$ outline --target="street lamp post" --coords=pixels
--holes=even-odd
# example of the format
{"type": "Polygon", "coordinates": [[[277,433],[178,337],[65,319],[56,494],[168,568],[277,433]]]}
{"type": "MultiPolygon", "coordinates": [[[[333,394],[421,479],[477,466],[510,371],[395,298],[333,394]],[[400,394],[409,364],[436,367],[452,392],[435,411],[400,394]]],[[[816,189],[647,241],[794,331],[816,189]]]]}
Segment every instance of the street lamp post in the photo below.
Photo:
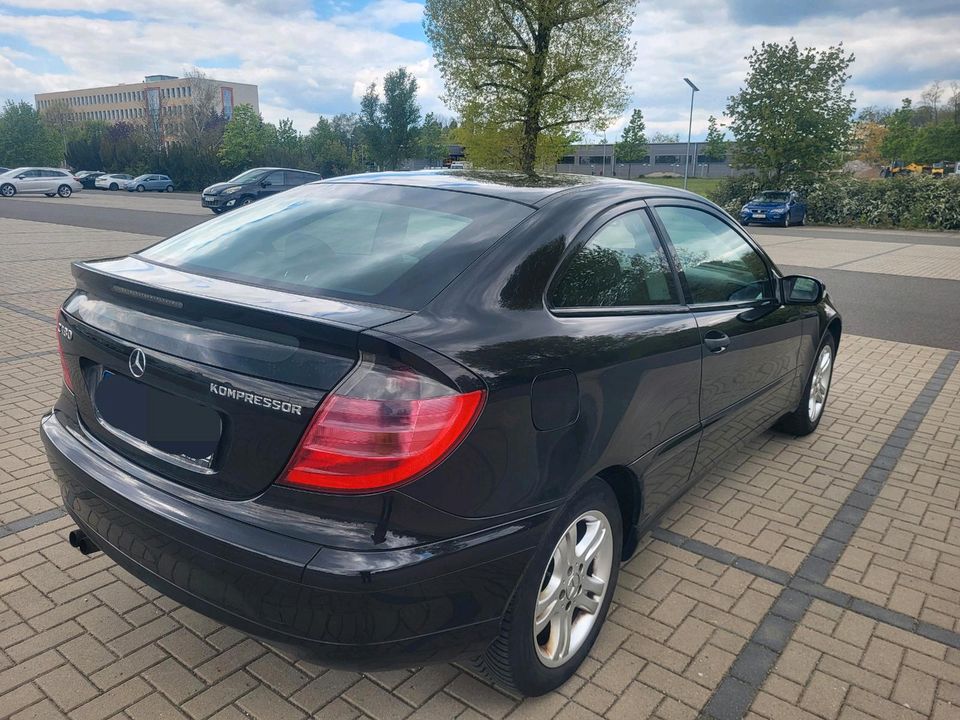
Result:
{"type": "Polygon", "coordinates": [[[691,96],[690,111],[688,129],[688,135],[686,155],[684,169],[684,177],[683,188],[687,189],[688,171],[690,163],[690,155],[692,131],[692,118],[694,103],[694,99],[695,93],[700,89],[688,78],[684,78],[684,82],[691,87],[691,96]]]}

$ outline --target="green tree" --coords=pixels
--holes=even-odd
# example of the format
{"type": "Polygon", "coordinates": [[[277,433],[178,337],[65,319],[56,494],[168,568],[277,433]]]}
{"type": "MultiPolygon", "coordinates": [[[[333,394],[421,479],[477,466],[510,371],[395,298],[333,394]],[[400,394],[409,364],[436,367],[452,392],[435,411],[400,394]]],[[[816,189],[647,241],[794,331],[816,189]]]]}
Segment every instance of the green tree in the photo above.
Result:
{"type": "Polygon", "coordinates": [[[630,120],[623,131],[620,142],[616,143],[615,149],[616,159],[622,162],[640,162],[647,154],[647,139],[645,133],[645,124],[641,108],[633,109],[630,120]]]}
{"type": "Polygon", "coordinates": [[[855,98],[845,88],[854,55],[846,53],[841,44],[822,51],[812,48],[801,49],[792,38],[787,44],[763,43],[747,57],[750,67],[744,86],[737,94],[729,98],[726,113],[731,119],[730,127],[736,139],[734,164],[739,167],[751,167],[777,184],[784,175],[795,173],[804,175],[839,166],[849,143],[855,98]]]}
{"type": "Polygon", "coordinates": [[[59,138],[52,134],[42,121],[40,114],[33,106],[25,102],[15,102],[7,100],[0,114],[0,165],[13,168],[20,166],[37,164],[46,165],[59,165],[63,158],[63,148],[59,138]]]}
{"type": "Polygon", "coordinates": [[[150,137],[142,128],[125,121],[120,121],[108,126],[102,136],[100,153],[104,168],[112,172],[126,172],[134,175],[157,170],[153,147],[150,137]]]}
{"type": "Polygon", "coordinates": [[[351,153],[338,130],[336,124],[321,116],[316,124],[312,127],[304,141],[306,153],[313,168],[326,178],[346,173],[351,165],[351,153]]]}
{"type": "Polygon", "coordinates": [[[416,151],[418,127],[420,120],[420,107],[416,100],[417,84],[416,78],[404,68],[400,68],[385,75],[383,85],[383,100],[380,106],[381,122],[383,129],[383,142],[384,158],[389,169],[398,169],[401,161],[416,151]]]}
{"type": "Polygon", "coordinates": [[[361,153],[363,162],[373,162],[377,167],[382,167],[384,160],[385,131],[383,125],[381,113],[381,101],[377,90],[376,83],[371,83],[362,97],[358,122],[358,131],[363,143],[363,149],[361,153]]]}
{"type": "Polygon", "coordinates": [[[716,116],[710,115],[708,118],[708,128],[704,144],[703,155],[704,159],[709,163],[720,162],[726,157],[727,151],[727,143],[725,139],[725,132],[720,129],[716,116]]]}
{"type": "Polygon", "coordinates": [[[880,151],[883,157],[891,161],[897,160],[912,161],[914,158],[917,135],[917,130],[913,122],[914,111],[911,98],[904,98],[901,107],[890,115],[886,122],[887,132],[880,144],[880,151]]]}
{"type": "MultiPolygon", "coordinates": [[[[483,112],[475,111],[472,106],[468,105],[459,123],[449,131],[453,141],[466,147],[467,158],[476,166],[490,169],[515,170],[519,167],[525,140],[520,126],[516,125],[506,127],[493,121],[483,119],[483,112]]],[[[536,156],[539,162],[546,164],[554,164],[561,155],[565,154],[571,144],[580,138],[576,133],[555,130],[540,132],[537,143],[536,156]]]]}
{"type": "Polygon", "coordinates": [[[269,132],[260,115],[252,106],[245,104],[234,107],[233,117],[226,123],[218,155],[223,165],[230,170],[237,171],[263,163],[268,144],[269,132]]]}
{"type": "Polygon", "coordinates": [[[73,138],[68,141],[65,159],[67,164],[76,169],[103,170],[106,166],[101,157],[101,150],[103,139],[109,126],[103,121],[86,121],[81,125],[73,138]]]}
{"type": "Polygon", "coordinates": [[[667,133],[662,131],[658,131],[652,136],[651,142],[659,144],[668,143],[677,143],[681,141],[678,133],[667,133]]]}
{"type": "Polygon", "coordinates": [[[288,118],[282,118],[276,127],[271,124],[264,125],[269,139],[266,154],[268,161],[273,164],[285,167],[293,167],[300,164],[303,153],[303,139],[299,132],[294,128],[292,120],[288,118]]]}
{"type": "Polygon", "coordinates": [[[629,38],[636,0],[426,0],[424,27],[446,86],[445,101],[465,117],[470,106],[475,122],[518,135],[521,143],[513,166],[532,176],[535,172],[538,149],[544,150],[540,134],[562,135],[572,130],[602,129],[625,110],[628,94],[625,75],[635,59],[635,46],[629,38]]]}
{"type": "Polygon", "coordinates": [[[444,138],[445,131],[442,124],[433,113],[429,113],[425,116],[419,132],[419,154],[424,158],[430,161],[431,165],[439,165],[447,155],[447,144],[444,138]]]}
{"type": "Polygon", "coordinates": [[[61,100],[55,102],[41,112],[41,117],[51,136],[56,138],[62,149],[62,155],[65,156],[67,152],[69,139],[75,134],[78,127],[77,117],[70,105],[65,101],[61,100]]]}

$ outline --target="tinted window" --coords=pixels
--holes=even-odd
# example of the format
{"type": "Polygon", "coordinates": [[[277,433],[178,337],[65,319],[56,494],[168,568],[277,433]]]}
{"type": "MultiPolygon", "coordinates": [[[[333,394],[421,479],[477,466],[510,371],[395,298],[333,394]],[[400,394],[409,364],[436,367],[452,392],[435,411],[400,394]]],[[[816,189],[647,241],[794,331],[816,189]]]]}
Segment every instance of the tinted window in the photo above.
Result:
{"type": "Polygon", "coordinates": [[[297,185],[319,180],[320,177],[311,173],[287,171],[286,174],[287,184],[293,185],[297,185]]]}
{"type": "Polygon", "coordinates": [[[675,249],[680,269],[683,273],[694,303],[740,302],[772,297],[772,289],[767,268],[758,253],[730,226],[715,216],[703,211],[686,207],[659,207],[657,211],[675,249]]]}
{"type": "Polygon", "coordinates": [[[334,296],[409,309],[420,309],[505,232],[531,212],[528,207],[513,202],[448,191],[343,183],[305,186],[269,197],[255,204],[190,229],[141,253],[145,258],[190,271],[299,293],[334,296]]]}
{"type": "Polygon", "coordinates": [[[244,172],[231,179],[230,182],[241,184],[253,181],[259,178],[263,175],[263,170],[259,169],[253,169],[244,172]]]}
{"type": "Polygon", "coordinates": [[[605,307],[674,304],[678,302],[670,268],[644,211],[633,211],[617,217],[607,223],[573,256],[551,294],[551,303],[556,307],[605,307]]]}
{"type": "Polygon", "coordinates": [[[273,186],[282,185],[284,184],[284,171],[275,171],[272,172],[264,178],[264,182],[269,184],[273,186]]]}

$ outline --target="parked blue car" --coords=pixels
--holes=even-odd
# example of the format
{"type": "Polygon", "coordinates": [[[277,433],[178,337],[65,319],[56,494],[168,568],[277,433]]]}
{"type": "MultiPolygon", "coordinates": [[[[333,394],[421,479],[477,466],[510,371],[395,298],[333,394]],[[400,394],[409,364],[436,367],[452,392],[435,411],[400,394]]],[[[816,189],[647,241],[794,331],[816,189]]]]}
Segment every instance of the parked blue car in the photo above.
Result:
{"type": "Polygon", "coordinates": [[[173,192],[174,188],[172,181],[168,176],[157,174],[144,174],[127,181],[125,188],[129,191],[143,192],[148,190],[163,192],[173,192]]]}
{"type": "Polygon", "coordinates": [[[806,205],[795,191],[763,191],[752,199],[742,207],[739,216],[741,224],[745,226],[752,223],[759,224],[768,224],[788,227],[792,224],[805,225],[806,205]]]}

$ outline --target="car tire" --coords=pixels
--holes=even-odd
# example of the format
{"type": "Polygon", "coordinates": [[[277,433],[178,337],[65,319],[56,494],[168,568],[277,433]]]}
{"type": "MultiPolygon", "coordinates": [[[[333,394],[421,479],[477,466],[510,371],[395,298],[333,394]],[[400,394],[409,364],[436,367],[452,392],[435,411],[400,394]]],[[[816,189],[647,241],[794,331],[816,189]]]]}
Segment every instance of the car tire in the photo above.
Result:
{"type": "Polygon", "coordinates": [[[744,228],[745,227],[749,226],[750,222],[747,220],[741,220],[741,224],[744,228]]]}
{"type": "Polygon", "coordinates": [[[141,193],[145,191],[145,187],[141,184],[138,184],[136,187],[136,192],[140,192],[141,193]]]}
{"type": "Polygon", "coordinates": [[[109,190],[112,191],[116,191],[119,189],[119,185],[116,183],[111,183],[109,186],[109,190]]]}
{"type": "Polygon", "coordinates": [[[59,187],[57,191],[57,195],[62,198],[69,198],[73,193],[72,188],[68,185],[63,184],[59,187]]]}
{"type": "Polygon", "coordinates": [[[164,192],[171,193],[174,191],[174,187],[171,185],[167,185],[164,192]]]}
{"type": "Polygon", "coordinates": [[[221,214],[225,211],[224,210],[223,208],[211,208],[212,212],[215,214],[221,214]]]}
{"type": "Polygon", "coordinates": [[[538,696],[557,688],[569,679],[587,655],[600,632],[616,587],[622,550],[622,515],[616,496],[610,486],[598,478],[593,478],[584,485],[556,515],[516,588],[502,620],[499,635],[481,656],[474,660],[474,668],[491,681],[523,696],[538,696]],[[589,558],[585,552],[592,548],[596,548],[589,558]],[[601,592],[586,588],[587,583],[601,592]],[[536,632],[538,621],[542,628],[536,632]]]}
{"type": "Polygon", "coordinates": [[[244,197],[238,204],[238,206],[247,206],[253,203],[254,199],[250,197],[244,197]]]}
{"type": "Polygon", "coordinates": [[[15,186],[9,183],[4,183],[0,188],[0,196],[7,197],[7,198],[12,197],[16,194],[16,190],[15,186]]]}
{"type": "Polygon", "coordinates": [[[778,430],[797,436],[809,435],[817,429],[825,411],[830,389],[836,354],[836,343],[832,334],[827,332],[817,352],[798,407],[792,412],[781,418],[774,427],[778,430]]]}
{"type": "Polygon", "coordinates": [[[784,217],[782,225],[783,228],[789,228],[790,226],[790,220],[789,211],[784,217]]]}
{"type": "Polygon", "coordinates": [[[800,219],[797,224],[802,227],[803,226],[805,226],[805,213],[801,214],[800,219]]]}

